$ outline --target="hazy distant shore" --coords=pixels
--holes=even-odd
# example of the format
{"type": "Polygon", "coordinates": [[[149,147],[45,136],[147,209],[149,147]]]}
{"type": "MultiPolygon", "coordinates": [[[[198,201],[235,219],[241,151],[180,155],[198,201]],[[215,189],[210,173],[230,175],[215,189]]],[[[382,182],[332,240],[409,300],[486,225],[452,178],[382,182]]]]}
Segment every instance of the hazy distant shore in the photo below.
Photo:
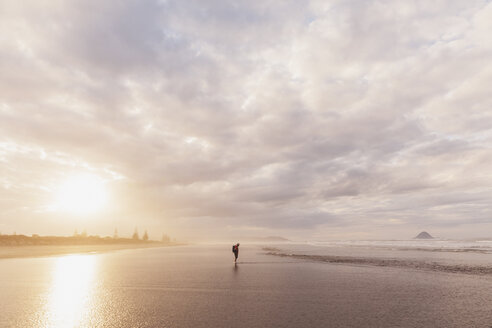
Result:
{"type": "Polygon", "coordinates": [[[128,243],[130,244],[86,245],[42,245],[10,246],[0,246],[0,259],[15,258],[40,257],[61,255],[89,253],[98,253],[105,252],[128,249],[149,248],[164,247],[175,246],[180,244],[172,243],[167,244],[163,243],[128,243]]]}

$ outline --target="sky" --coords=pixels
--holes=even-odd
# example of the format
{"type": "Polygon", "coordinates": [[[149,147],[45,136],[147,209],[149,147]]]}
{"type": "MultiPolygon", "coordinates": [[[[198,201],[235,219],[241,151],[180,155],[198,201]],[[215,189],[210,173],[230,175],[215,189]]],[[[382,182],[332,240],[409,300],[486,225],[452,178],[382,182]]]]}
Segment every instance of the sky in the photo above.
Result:
{"type": "Polygon", "coordinates": [[[383,0],[283,1],[40,1],[0,1],[0,233],[68,234],[86,229],[89,234],[112,235],[116,227],[120,235],[130,235],[136,227],[158,240],[163,232],[182,240],[234,240],[248,236],[281,236],[295,240],[362,239],[407,239],[424,230],[443,238],[469,238],[492,237],[492,93],[492,2],[480,0],[404,1],[383,0]]]}

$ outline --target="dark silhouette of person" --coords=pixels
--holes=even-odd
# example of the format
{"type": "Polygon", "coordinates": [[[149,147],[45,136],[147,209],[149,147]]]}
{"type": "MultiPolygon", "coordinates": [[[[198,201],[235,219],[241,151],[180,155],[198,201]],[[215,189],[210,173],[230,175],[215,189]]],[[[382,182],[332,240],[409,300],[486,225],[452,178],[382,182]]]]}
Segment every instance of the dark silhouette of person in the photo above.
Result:
{"type": "Polygon", "coordinates": [[[239,252],[239,248],[240,244],[238,242],[237,244],[232,246],[232,252],[234,253],[235,259],[234,261],[236,264],[238,256],[239,252]]]}

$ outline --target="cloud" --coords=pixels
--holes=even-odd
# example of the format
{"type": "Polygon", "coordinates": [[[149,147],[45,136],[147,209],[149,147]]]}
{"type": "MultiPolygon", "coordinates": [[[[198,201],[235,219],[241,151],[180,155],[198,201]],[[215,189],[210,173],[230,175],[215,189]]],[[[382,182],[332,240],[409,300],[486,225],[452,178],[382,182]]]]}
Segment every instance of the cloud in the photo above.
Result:
{"type": "Polygon", "coordinates": [[[164,230],[189,239],[205,235],[218,238],[249,231],[260,234],[326,238],[363,233],[378,235],[395,233],[395,223],[410,230],[426,225],[454,233],[456,227],[465,226],[471,236],[489,221],[485,200],[491,197],[490,143],[491,101],[487,87],[492,81],[489,40],[491,5],[485,1],[408,2],[402,1],[309,1],[228,2],[216,1],[110,1],[93,5],[84,1],[51,2],[49,6],[34,1],[26,3],[5,2],[1,5],[0,24],[5,32],[0,39],[0,168],[3,172],[0,181],[0,229],[32,232],[53,229],[66,232],[83,223],[101,234],[121,225],[132,231],[135,225],[164,230]],[[89,223],[65,220],[42,210],[53,188],[70,174],[88,171],[103,177],[113,193],[112,208],[89,223]]]}

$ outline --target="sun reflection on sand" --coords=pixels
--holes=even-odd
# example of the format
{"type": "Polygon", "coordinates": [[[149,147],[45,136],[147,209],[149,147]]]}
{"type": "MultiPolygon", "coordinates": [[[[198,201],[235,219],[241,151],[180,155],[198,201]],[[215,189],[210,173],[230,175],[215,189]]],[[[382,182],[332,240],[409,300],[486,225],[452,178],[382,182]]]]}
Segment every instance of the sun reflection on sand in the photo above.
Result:
{"type": "Polygon", "coordinates": [[[93,300],[95,271],[97,262],[95,256],[87,255],[74,255],[59,258],[56,263],[53,273],[53,278],[50,292],[48,298],[44,317],[45,327],[75,327],[88,325],[91,315],[94,299],[93,300]]]}

